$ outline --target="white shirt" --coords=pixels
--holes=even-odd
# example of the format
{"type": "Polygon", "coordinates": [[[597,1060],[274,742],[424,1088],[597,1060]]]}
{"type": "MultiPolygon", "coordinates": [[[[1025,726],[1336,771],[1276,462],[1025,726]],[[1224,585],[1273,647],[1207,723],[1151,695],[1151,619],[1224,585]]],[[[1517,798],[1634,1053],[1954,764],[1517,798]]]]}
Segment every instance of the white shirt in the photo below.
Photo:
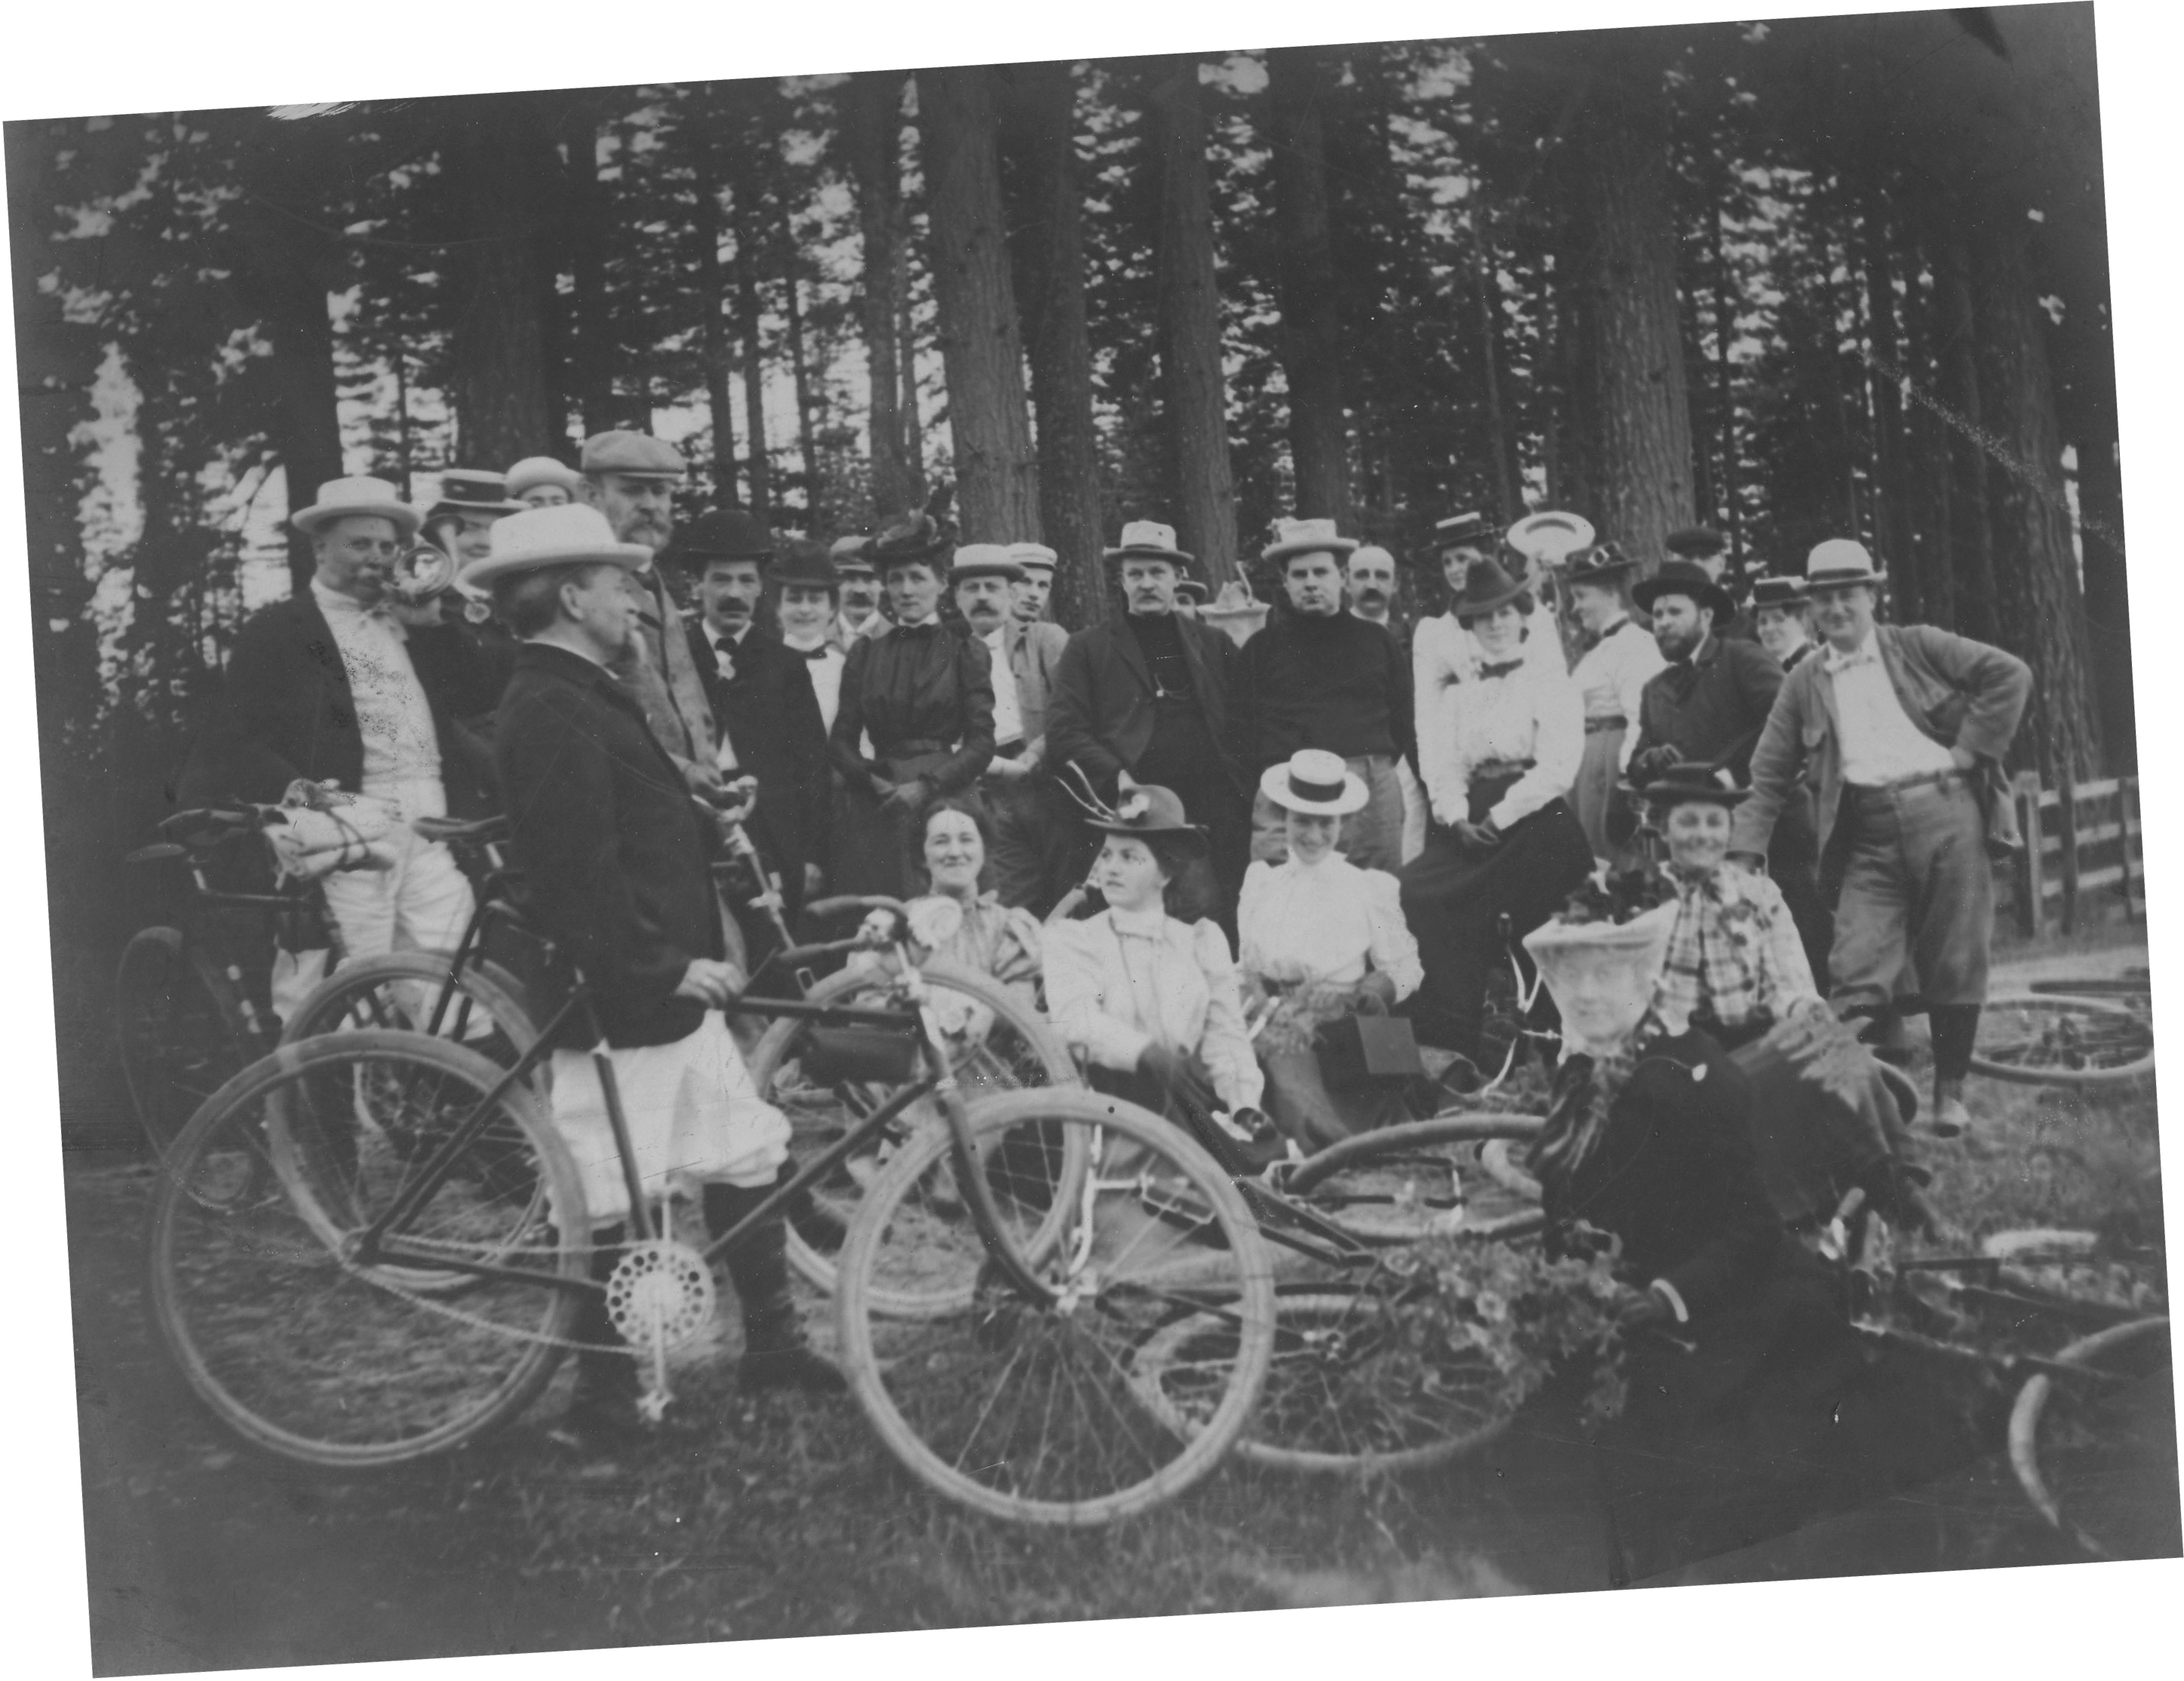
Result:
{"type": "Polygon", "coordinates": [[[824,728],[830,732],[839,706],[840,687],[847,658],[840,648],[823,637],[805,641],[783,636],[784,645],[803,657],[814,647],[824,649],[822,659],[805,658],[805,664],[817,699],[824,728]]]}
{"type": "Polygon", "coordinates": [[[1627,723],[1618,765],[1626,769],[1637,742],[1642,693],[1646,683],[1668,664],[1653,637],[1624,617],[1606,630],[1594,647],[1581,657],[1571,675],[1580,689],[1586,720],[1620,716],[1627,723]]]}
{"type": "Polygon", "coordinates": [[[1463,676],[1443,687],[1429,710],[1422,707],[1418,717],[1421,770],[1435,815],[1446,825],[1468,818],[1468,783],[1473,767],[1491,760],[1532,760],[1533,765],[1487,814],[1496,827],[1505,831],[1555,798],[1566,795],[1574,782],[1583,754],[1583,710],[1578,687],[1555,661],[1533,661],[1518,657],[1515,671],[1492,676],[1484,675],[1483,662],[1473,661],[1463,676]]]}
{"type": "Polygon", "coordinates": [[[310,585],[315,601],[327,623],[349,682],[362,747],[364,792],[393,793],[395,783],[440,781],[441,757],[431,706],[407,650],[405,628],[384,610],[368,610],[356,598],[328,588],[315,577],[310,585]]]}
{"type": "Polygon", "coordinates": [[[1010,663],[1006,646],[1007,627],[1006,624],[981,639],[990,652],[991,682],[994,696],[993,719],[994,741],[997,747],[1023,742],[1023,723],[1017,681],[1010,663]]]}
{"type": "Polygon", "coordinates": [[[1857,786],[1876,787],[1955,767],[1951,750],[1919,729],[1903,708],[1879,654],[1877,636],[1870,631],[1858,649],[1844,655],[1830,647],[1825,652],[1825,672],[1833,686],[1845,781],[1857,786]]]}
{"type": "Polygon", "coordinates": [[[1243,881],[1239,911],[1241,966],[1247,972],[1281,983],[1319,982],[1353,986],[1370,970],[1387,974],[1395,983],[1397,999],[1410,996],[1424,979],[1418,949],[1400,908],[1398,880],[1387,871],[1359,868],[1339,853],[1330,852],[1309,866],[1291,859],[1279,866],[1255,860],[1243,881]]]}
{"type": "Polygon", "coordinates": [[[1043,930],[1045,987],[1049,1016],[1072,1045],[1082,1049],[1098,1066],[1131,1071],[1146,1045],[1155,1041],[1197,1054],[1212,1073],[1217,1094],[1230,1109],[1259,1106],[1264,1082],[1245,1027],[1237,977],[1224,934],[1210,920],[1187,925],[1157,910],[1133,914],[1112,909],[1091,918],[1052,924],[1043,930]]]}
{"type": "MultiPolygon", "coordinates": [[[[744,637],[749,634],[748,624],[741,635],[720,631],[709,623],[704,626],[704,632],[720,661],[724,680],[730,676],[744,637]]],[[[739,762],[729,735],[727,721],[724,718],[719,721],[719,743],[716,756],[716,766],[724,773],[733,773],[739,768],[739,762]]]]}

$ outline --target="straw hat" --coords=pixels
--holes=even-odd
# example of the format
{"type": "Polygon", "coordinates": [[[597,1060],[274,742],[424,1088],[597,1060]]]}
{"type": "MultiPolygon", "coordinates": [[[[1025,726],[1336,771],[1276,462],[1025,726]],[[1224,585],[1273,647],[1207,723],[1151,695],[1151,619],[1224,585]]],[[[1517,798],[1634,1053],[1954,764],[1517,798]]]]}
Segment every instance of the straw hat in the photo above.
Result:
{"type": "Polygon", "coordinates": [[[1849,538],[1833,538],[1821,542],[1809,552],[1806,567],[1806,582],[1808,587],[1826,587],[1859,583],[1878,584],[1886,575],[1876,568],[1869,552],[1862,543],[1849,538]]]}
{"type": "Polygon", "coordinates": [[[1123,526],[1118,545],[1104,549],[1105,558],[1112,561],[1134,558],[1164,560],[1179,568],[1190,565],[1194,556],[1176,548],[1177,534],[1173,526],[1153,520],[1128,521],[1123,526]]]}
{"type": "Polygon", "coordinates": [[[291,523],[298,530],[315,536],[326,526],[345,516],[365,515],[385,518],[393,522],[401,540],[414,538],[422,521],[417,509],[401,500],[396,487],[387,481],[370,476],[354,476],[324,481],[319,487],[316,501],[291,515],[291,523]]]}
{"type": "Polygon", "coordinates": [[[1346,556],[1360,546],[1358,540],[1339,536],[1334,519],[1312,518],[1279,520],[1277,540],[1261,552],[1262,560],[1279,565],[1296,555],[1312,553],[1328,553],[1339,558],[1346,556]]]}
{"type": "Polygon", "coordinates": [[[1343,758],[1325,749],[1300,749],[1287,761],[1272,765],[1262,774],[1259,789],[1271,802],[1286,810],[1314,815],[1343,816],[1362,809],[1369,799],[1363,779],[1347,770],[1343,758]]]}
{"type": "Polygon", "coordinates": [[[1568,556],[1595,543],[1596,535],[1592,524],[1580,515],[1562,510],[1542,510],[1521,518],[1507,529],[1503,540],[1510,548],[1536,565],[1556,566],[1568,556]]]}
{"type": "Polygon", "coordinates": [[[449,515],[473,513],[499,515],[521,510],[526,504],[510,499],[502,474],[488,470],[450,468],[443,471],[438,499],[426,510],[423,521],[428,525],[449,515]]]}
{"type": "Polygon", "coordinates": [[[641,544],[617,543],[604,515],[588,504],[574,504],[524,510],[498,520],[492,528],[490,554],[465,569],[460,582],[471,587],[488,587],[506,577],[553,566],[588,562],[613,564],[633,571],[644,570],[651,561],[651,551],[641,544]]]}

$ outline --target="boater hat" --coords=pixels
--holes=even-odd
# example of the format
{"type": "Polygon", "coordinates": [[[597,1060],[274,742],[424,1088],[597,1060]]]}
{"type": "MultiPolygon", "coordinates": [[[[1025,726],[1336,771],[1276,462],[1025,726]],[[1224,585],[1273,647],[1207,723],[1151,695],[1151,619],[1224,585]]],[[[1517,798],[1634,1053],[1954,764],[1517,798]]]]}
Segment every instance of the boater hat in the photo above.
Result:
{"type": "Polygon", "coordinates": [[[1025,571],[1007,546],[995,543],[978,543],[958,546],[955,550],[950,572],[950,582],[960,582],[968,578],[999,576],[1012,583],[1025,581],[1025,571]]]}
{"type": "Polygon", "coordinates": [[[1573,553],[1593,545],[1596,534],[1591,523],[1576,514],[1558,510],[1541,510],[1522,518],[1509,527],[1503,538],[1508,548],[1537,566],[1557,566],[1573,553]]]}
{"type": "Polygon", "coordinates": [[[1751,604],[1755,611],[1762,609],[1802,606],[1808,604],[1810,599],[1805,580],[1793,576],[1769,576],[1756,580],[1752,586],[1751,604]]]}
{"type": "Polygon", "coordinates": [[[1123,526],[1118,545],[1104,549],[1106,559],[1120,560],[1133,558],[1164,560],[1179,569],[1190,564],[1194,556],[1176,548],[1177,534],[1173,527],[1151,520],[1128,521],[1123,526]]]}
{"type": "Polygon", "coordinates": [[[1262,551],[1262,560],[1279,565],[1294,556],[1311,553],[1328,553],[1341,559],[1359,547],[1358,540],[1338,536],[1335,520],[1315,517],[1311,519],[1285,519],[1279,521],[1277,540],[1262,551]]]}
{"type": "Polygon", "coordinates": [[[502,474],[478,470],[448,468],[443,472],[439,498],[427,509],[423,520],[428,525],[449,515],[475,513],[499,515],[521,510],[526,504],[509,499],[502,474]]]}
{"type": "Polygon", "coordinates": [[[1190,841],[1202,849],[1208,843],[1206,830],[1189,821],[1179,798],[1167,788],[1143,784],[1122,793],[1116,802],[1116,820],[1088,819],[1088,827],[1100,832],[1134,836],[1172,835],[1190,841]]]}
{"type": "Polygon", "coordinates": [[[1825,587],[1859,583],[1879,583],[1886,575],[1875,568],[1871,554],[1862,543],[1852,539],[1834,538],[1821,542],[1809,552],[1806,567],[1806,582],[1808,587],[1825,587]]]}
{"type": "Polygon", "coordinates": [[[1462,546],[1479,547],[1489,543],[1490,534],[1488,522],[1484,513],[1474,510],[1457,513],[1437,521],[1434,529],[1433,545],[1436,551],[1443,551],[1462,546]]]}
{"type": "Polygon", "coordinates": [[[650,565],[651,551],[643,545],[616,542],[605,515],[588,504],[573,504],[521,511],[498,520],[492,528],[490,554],[465,568],[459,582],[471,587],[488,587],[504,578],[549,567],[589,562],[612,564],[636,572],[650,565]]]}
{"type": "Polygon", "coordinates": [[[298,529],[313,536],[335,520],[355,515],[385,518],[393,522],[401,540],[414,538],[421,523],[418,510],[401,500],[395,487],[387,481],[370,476],[343,477],[320,484],[316,501],[291,515],[291,523],[298,529]]]}
{"type": "Polygon", "coordinates": [[[1695,560],[1679,559],[1664,562],[1653,576],[1640,581],[1633,588],[1633,598],[1641,609],[1651,614],[1655,602],[1663,595],[1680,594],[1713,610],[1717,625],[1724,624],[1736,610],[1734,598],[1727,589],[1712,579],[1695,560]]]}
{"type": "Polygon", "coordinates": [[[1362,809],[1369,799],[1363,779],[1349,771],[1341,757],[1324,749],[1300,749],[1288,761],[1270,766],[1262,775],[1259,789],[1270,801],[1286,810],[1312,815],[1343,816],[1362,809]]]}
{"type": "Polygon", "coordinates": [[[1702,763],[1686,763],[1669,766],[1659,772],[1655,780],[1639,790],[1640,797],[1648,803],[1666,809],[1682,804],[1696,802],[1732,808],[1749,798],[1749,789],[1724,785],[1716,766],[1702,763]]]}

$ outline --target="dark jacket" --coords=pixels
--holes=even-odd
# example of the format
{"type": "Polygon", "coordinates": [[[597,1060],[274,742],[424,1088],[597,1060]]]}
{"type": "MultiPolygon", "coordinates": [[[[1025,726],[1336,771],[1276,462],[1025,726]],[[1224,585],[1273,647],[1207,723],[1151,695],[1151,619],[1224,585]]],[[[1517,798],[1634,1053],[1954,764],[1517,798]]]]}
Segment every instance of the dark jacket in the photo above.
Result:
{"type": "MultiPolygon", "coordinates": [[[[1062,654],[1048,704],[1046,763],[1057,769],[1065,763],[1078,763],[1098,788],[1112,788],[1118,771],[1134,768],[1151,741],[1155,721],[1155,685],[1142,650],[1125,621],[1118,620],[1074,633],[1062,654]]],[[[1176,620],[1196,699],[1208,732],[1217,744],[1228,743],[1228,685],[1237,649],[1227,636],[1194,620],[1176,620]]],[[[1235,793],[1243,793],[1245,786],[1232,764],[1229,770],[1235,793]]]]}
{"type": "Polygon", "coordinates": [[[1235,656],[1229,699],[1235,757],[1248,779],[1307,747],[1327,750],[1346,758],[1378,755],[1401,756],[1415,763],[1414,696],[1409,658],[1388,628],[1357,618],[1346,610],[1323,619],[1288,613],[1253,636],[1235,656]]]}
{"type": "MultiPolygon", "coordinates": [[[[582,971],[608,1042],[615,1047],[671,1044],[698,1029],[703,1005],[672,995],[693,959],[723,956],[722,931],[701,820],[680,769],[658,743],[638,704],[604,668],[560,648],[531,642],[520,647],[496,726],[495,754],[511,829],[511,860],[523,874],[527,917],[582,971]]],[[[551,995],[539,999],[542,1014],[560,1003],[551,995]]]]}
{"type": "MultiPolygon", "coordinates": [[[[274,804],[297,778],[337,782],[347,790],[361,788],[364,754],[348,672],[325,617],[309,589],[259,611],[240,630],[227,665],[223,703],[194,749],[180,793],[185,804],[222,798],[274,804]]],[[[433,715],[448,810],[459,817],[481,815],[494,808],[493,771],[488,749],[456,720],[490,711],[498,699],[493,669],[460,626],[448,624],[408,632],[407,651],[433,715]]]]}
{"type": "Polygon", "coordinates": [[[956,793],[972,785],[991,760],[995,745],[989,653],[983,643],[935,621],[929,628],[896,626],[882,637],[858,639],[848,652],[831,744],[835,764],[859,793],[868,793],[873,774],[900,781],[894,762],[941,755],[913,772],[938,793],[956,793]],[[878,763],[865,760],[859,740],[868,731],[878,763]]]}
{"type": "Polygon", "coordinates": [[[1673,664],[1648,680],[1642,694],[1639,735],[1632,760],[1658,746],[1674,745],[1686,761],[1724,764],[1741,784],[1748,781],[1752,756],[1785,676],[1780,665],[1754,642],[1710,633],[1689,662],[1673,664]]]}
{"type": "Polygon", "coordinates": [[[761,849],[782,873],[783,893],[792,910],[802,903],[804,865],[826,859],[831,805],[828,743],[816,697],[801,658],[755,626],[747,632],[733,654],[733,676],[725,678],[709,632],[702,622],[689,627],[689,646],[717,725],[727,735],[741,773],[754,776],[760,786],[752,826],[761,849]]]}

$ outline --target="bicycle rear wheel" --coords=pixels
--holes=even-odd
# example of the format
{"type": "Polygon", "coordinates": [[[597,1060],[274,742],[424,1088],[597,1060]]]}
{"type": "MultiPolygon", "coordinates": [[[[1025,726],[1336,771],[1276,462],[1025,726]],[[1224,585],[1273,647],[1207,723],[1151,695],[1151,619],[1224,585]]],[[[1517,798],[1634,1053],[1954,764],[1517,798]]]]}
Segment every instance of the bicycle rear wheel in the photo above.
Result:
{"type": "Polygon", "coordinates": [[[1536,1116],[1485,1112],[1438,1117],[1356,1135],[1308,1158],[1289,1174],[1283,1192],[1365,1244],[1386,1244],[1409,1242],[1432,1233],[1453,1232],[1513,1233],[1538,1223],[1537,1195],[1497,1177],[1481,1151],[1494,1144],[1525,1143],[1536,1137],[1543,1123],[1536,1116]]]}
{"type": "Polygon", "coordinates": [[[1043,1146],[1056,1127],[1082,1131],[1098,1169],[1085,1177],[1058,1241],[1036,1248],[1044,1222],[1002,1210],[1002,1230],[989,1235],[1022,1255],[1049,1294],[1028,1300],[987,1258],[987,1243],[953,1188],[949,1135],[923,1134],[907,1144],[865,1201],[843,1252],[838,1309],[844,1361],[860,1405],[889,1447],[928,1488],[973,1509],[1013,1521],[1069,1527],[1109,1522],[1177,1495],[1210,1472],[1245,1428],[1273,1348],[1274,1307],[1269,1256],[1243,1199],[1200,1145],[1150,1112],[1075,1088],[989,1098],[970,1117],[979,1148],[995,1153],[1024,1139],[1043,1146]],[[944,1293],[964,1305],[922,1322],[889,1321],[875,1305],[884,1293],[944,1293]],[[1162,1346],[1159,1334],[1178,1317],[1216,1320],[1226,1334],[1180,1352],[1162,1346]],[[1150,1346],[1162,1361],[1157,1380],[1140,1365],[1150,1346]]]}
{"type": "Polygon", "coordinates": [[[580,1184],[565,1148],[521,1086],[486,1103],[502,1071],[478,1055],[436,1038],[396,1031],[358,1031],[284,1047],[245,1070],[213,1097],[179,1139],[154,1200],[149,1247],[149,1306],[161,1339],[192,1388],[222,1423],[254,1445],[315,1467],[357,1468],[403,1462],[456,1446],[512,1417],[538,1394],[559,1360],[587,1268],[588,1228],[580,1184]],[[431,1166],[440,1181],[387,1239],[398,1251],[366,1264],[354,1255],[358,1236],[431,1166]],[[483,1122],[465,1147],[444,1149],[482,1105],[483,1122]]]}
{"type": "MultiPolygon", "coordinates": [[[[988,977],[941,960],[921,966],[967,1103],[1012,1090],[1078,1084],[1078,1071],[1065,1044],[1034,1009],[988,977]]],[[[751,1057],[751,1072],[760,1093],[789,1120],[795,1159],[808,1161],[845,1137],[910,1082],[857,1077],[823,1024],[807,1018],[781,1018],[770,1027],[751,1057]]],[[[790,1261],[808,1281],[831,1293],[836,1287],[839,1247],[867,1189],[911,1138],[922,1132],[945,1133],[937,1103],[928,1098],[913,1103],[812,1187],[813,1211],[791,1219],[788,1244],[790,1261]]],[[[1059,1127],[1060,1153],[1029,1152],[1021,1146],[987,1160],[996,1194],[1018,1199],[1034,1197],[1056,1208],[1066,1203],[1084,1170],[1081,1133],[1059,1127]]],[[[883,1009],[905,1009],[899,976],[844,971],[821,981],[810,994],[811,1002],[883,1009]]],[[[947,1310],[950,1300],[883,1290],[875,1300],[876,1311],[909,1317],[947,1310]]],[[[911,1080],[928,1074],[918,1057],[911,1080]]]]}
{"type": "Polygon", "coordinates": [[[187,945],[180,929],[163,927],[142,930],[126,944],[116,973],[116,1014],[122,1069],[139,1122],[157,1157],[166,1156],[198,1106],[255,1055],[247,1023],[234,988],[205,952],[187,945]]]}
{"type": "Polygon", "coordinates": [[[2180,1548],[2172,1357],[2168,1320],[2156,1316],[2121,1324],[2071,1343],[2056,1358],[2116,1381],[2034,1376],[2020,1389],[2009,1422],[2009,1449],[2013,1468],[2029,1500],[2048,1521],[2082,1551],[2099,1558],[2172,1556],[2180,1548]]]}
{"type": "Polygon", "coordinates": [[[2087,998],[2032,995],[1990,999],[1982,1008],[1978,1038],[1970,1065],[1972,1071],[2008,1082],[2084,1087],[2128,1082],[2153,1071],[2155,1050],[2150,1019],[2138,1012],[2103,1000],[2087,998]]]}
{"type": "MultiPolygon", "coordinates": [[[[480,959],[465,963],[449,988],[450,953],[410,949],[344,964],[315,986],[299,1004],[281,1034],[284,1044],[323,1034],[374,1028],[426,1032],[438,1010],[437,1036],[464,1045],[503,1066],[511,1066],[538,1038],[519,982],[499,965],[480,959]]],[[[534,1079],[543,1088],[543,1073],[534,1079]]]]}

